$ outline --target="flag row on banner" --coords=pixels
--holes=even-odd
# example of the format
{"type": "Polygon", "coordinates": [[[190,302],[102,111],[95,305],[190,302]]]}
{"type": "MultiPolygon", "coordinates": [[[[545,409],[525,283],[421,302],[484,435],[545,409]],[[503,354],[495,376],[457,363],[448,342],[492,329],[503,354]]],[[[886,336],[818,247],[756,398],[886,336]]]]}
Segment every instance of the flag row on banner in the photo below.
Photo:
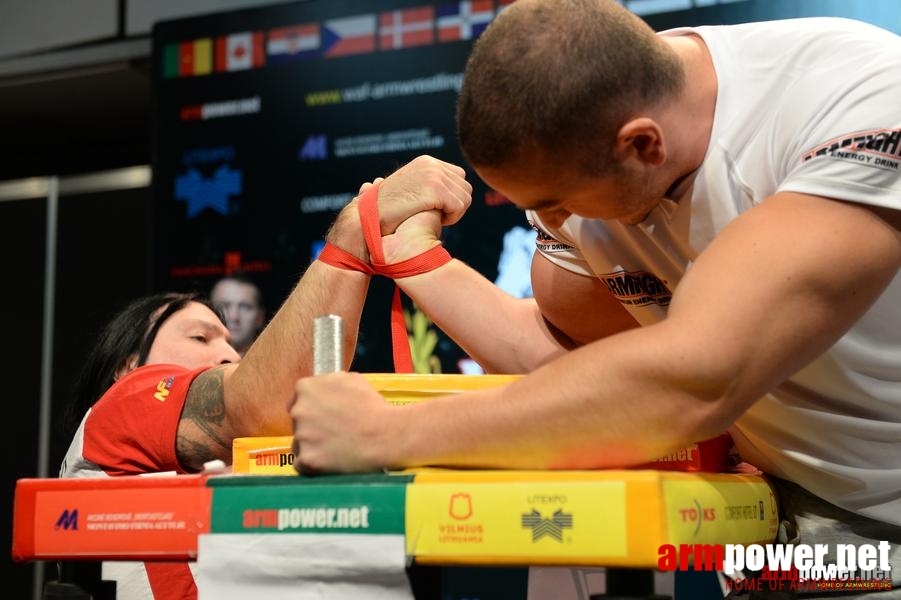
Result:
{"type": "Polygon", "coordinates": [[[163,78],[173,78],[207,75],[212,73],[256,69],[266,64],[308,59],[331,58],[477,38],[488,25],[512,0],[462,0],[457,2],[349,16],[276,28],[268,31],[247,31],[216,37],[208,37],[168,44],[163,47],[163,78]]]}

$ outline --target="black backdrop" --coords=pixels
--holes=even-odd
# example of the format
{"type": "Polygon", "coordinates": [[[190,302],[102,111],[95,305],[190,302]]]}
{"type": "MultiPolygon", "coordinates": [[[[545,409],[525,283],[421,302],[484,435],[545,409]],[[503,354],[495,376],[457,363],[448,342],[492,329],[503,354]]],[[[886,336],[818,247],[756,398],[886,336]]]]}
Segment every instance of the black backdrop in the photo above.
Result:
{"type": "MultiPolygon", "coordinates": [[[[494,15],[513,0],[480,0],[469,3],[441,0],[312,0],[162,23],[154,28],[153,40],[155,240],[153,288],[208,290],[219,276],[238,267],[260,282],[271,313],[282,302],[313,256],[335,213],[364,181],[389,173],[422,152],[463,165],[454,130],[454,111],[460,77],[477,30],[467,40],[443,41],[440,14],[466,4],[494,15]],[[244,59],[254,67],[238,71],[217,70],[218,42],[241,32],[256,36],[258,52],[244,59]],[[410,47],[388,49],[380,36],[387,13],[405,11],[423,27],[409,39],[410,47]],[[174,76],[180,49],[196,40],[209,45],[210,74],[174,76]],[[371,34],[370,47],[335,56],[334,34],[347,19],[371,34]],[[316,39],[303,57],[274,54],[269,46],[293,26],[316,39]]],[[[833,14],[866,20],[897,31],[897,6],[893,0],[862,0],[816,3],[805,0],[675,0],[655,3],[627,0],[623,4],[639,13],[654,29],[833,14]]],[[[468,178],[474,185],[473,206],[461,223],[444,231],[446,248],[494,281],[507,233],[520,226],[520,235],[508,236],[511,270],[504,274],[504,282],[521,295],[529,293],[525,238],[527,225],[521,213],[490,190],[469,170],[468,178]]],[[[365,309],[355,368],[362,371],[391,371],[388,344],[389,283],[374,283],[365,309]]],[[[442,335],[436,351],[443,372],[457,372],[461,351],[442,335]]]]}
{"type": "MultiPolygon", "coordinates": [[[[455,135],[454,110],[460,79],[473,40],[440,41],[435,17],[441,4],[418,0],[381,0],[364,3],[316,0],[160,24],[154,31],[156,142],[153,161],[156,214],[155,287],[207,290],[223,272],[239,267],[261,282],[270,309],[278,307],[309,262],[339,207],[350,199],[361,183],[386,174],[422,153],[463,165],[455,135]],[[261,66],[238,71],[169,77],[175,44],[210,38],[216,63],[216,38],[237,32],[258,32],[265,45],[278,38],[278,29],[311,23],[320,34],[317,56],[279,61],[282,56],[264,52],[261,66]],[[426,7],[422,31],[409,40],[420,44],[400,49],[384,49],[379,18],[387,11],[399,11],[426,7]],[[375,32],[372,49],[334,57],[325,56],[333,21],[350,17],[375,32]],[[242,114],[203,119],[197,114],[206,111],[235,111],[242,114]]],[[[460,224],[444,231],[448,250],[494,280],[505,233],[515,227],[528,228],[523,214],[491,192],[470,172],[467,178],[474,184],[473,207],[460,224]]],[[[366,371],[391,371],[388,331],[389,283],[373,285],[366,306],[355,368],[366,371]]],[[[456,372],[460,351],[444,337],[437,348],[444,372],[456,372]]],[[[472,3],[486,6],[494,15],[495,2],[472,3]]],[[[526,286],[529,272],[516,271],[526,286]]]]}

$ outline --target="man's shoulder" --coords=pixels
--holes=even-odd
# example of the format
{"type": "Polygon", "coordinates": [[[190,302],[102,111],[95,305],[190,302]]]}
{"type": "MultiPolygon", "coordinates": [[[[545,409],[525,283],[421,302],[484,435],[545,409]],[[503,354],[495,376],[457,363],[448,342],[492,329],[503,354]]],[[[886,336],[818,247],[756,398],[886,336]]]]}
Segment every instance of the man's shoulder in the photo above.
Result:
{"type": "Polygon", "coordinates": [[[131,371],[118,380],[102,397],[98,405],[117,398],[139,395],[145,395],[158,401],[163,402],[171,393],[184,394],[196,376],[212,367],[203,367],[192,369],[183,366],[171,364],[153,364],[139,367],[131,371]]]}

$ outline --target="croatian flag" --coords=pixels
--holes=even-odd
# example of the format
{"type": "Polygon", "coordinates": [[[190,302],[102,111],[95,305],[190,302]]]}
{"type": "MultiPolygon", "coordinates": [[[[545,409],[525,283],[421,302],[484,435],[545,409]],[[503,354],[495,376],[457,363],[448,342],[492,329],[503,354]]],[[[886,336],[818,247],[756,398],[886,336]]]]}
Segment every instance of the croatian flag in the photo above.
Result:
{"type": "Polygon", "coordinates": [[[434,43],[434,6],[425,6],[404,10],[399,10],[381,13],[379,19],[379,45],[381,49],[397,49],[430,44],[434,43]]]}
{"type": "Polygon", "coordinates": [[[437,10],[437,17],[438,39],[442,42],[473,39],[478,37],[485,29],[494,17],[493,1],[489,0],[465,0],[457,3],[440,5],[437,10]]]}
{"type": "Polygon", "coordinates": [[[316,57],[319,52],[321,39],[318,24],[313,23],[270,30],[267,45],[267,52],[271,62],[282,62],[316,57]]]}
{"type": "Polygon", "coordinates": [[[375,41],[376,19],[375,14],[369,14],[324,21],[322,25],[321,40],[323,55],[327,57],[333,57],[356,54],[369,53],[375,51],[375,41]]]}
{"type": "Polygon", "coordinates": [[[246,70],[264,66],[263,36],[261,32],[243,32],[216,38],[216,56],[215,61],[216,71],[229,71],[246,70]]]}

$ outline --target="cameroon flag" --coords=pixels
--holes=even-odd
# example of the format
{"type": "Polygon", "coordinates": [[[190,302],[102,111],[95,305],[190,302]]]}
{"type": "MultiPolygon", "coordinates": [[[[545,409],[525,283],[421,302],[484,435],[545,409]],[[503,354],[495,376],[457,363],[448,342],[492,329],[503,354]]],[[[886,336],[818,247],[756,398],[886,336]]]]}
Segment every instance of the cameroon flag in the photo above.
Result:
{"type": "Polygon", "coordinates": [[[191,41],[165,45],[163,53],[163,78],[171,78],[211,74],[213,58],[211,38],[201,38],[191,41]]]}

